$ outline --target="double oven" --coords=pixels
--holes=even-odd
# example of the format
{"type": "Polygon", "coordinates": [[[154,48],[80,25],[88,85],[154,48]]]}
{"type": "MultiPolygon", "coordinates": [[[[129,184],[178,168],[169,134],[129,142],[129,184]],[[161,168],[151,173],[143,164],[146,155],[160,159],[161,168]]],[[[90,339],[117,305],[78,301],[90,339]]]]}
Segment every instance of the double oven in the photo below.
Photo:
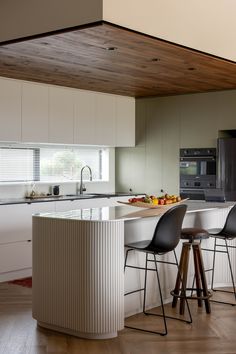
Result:
{"type": "Polygon", "coordinates": [[[180,172],[180,194],[182,198],[187,198],[195,200],[205,200],[205,195],[204,191],[207,190],[216,188],[216,148],[201,148],[197,149],[193,148],[187,149],[180,149],[180,160],[179,164],[180,172]]]}

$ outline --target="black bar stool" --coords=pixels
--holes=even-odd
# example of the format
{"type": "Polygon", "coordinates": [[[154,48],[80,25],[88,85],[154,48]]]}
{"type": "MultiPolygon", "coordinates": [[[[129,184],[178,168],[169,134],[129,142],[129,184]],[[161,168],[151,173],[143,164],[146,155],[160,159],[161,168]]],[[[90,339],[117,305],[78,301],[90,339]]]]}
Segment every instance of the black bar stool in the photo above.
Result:
{"type": "Polygon", "coordinates": [[[211,288],[214,291],[224,292],[230,294],[234,295],[234,302],[228,301],[211,300],[211,301],[228,305],[236,306],[236,287],[234,278],[233,269],[230,257],[229,249],[236,249],[236,246],[231,243],[236,237],[236,204],[231,209],[226,219],[225,224],[222,230],[217,233],[212,233],[209,229],[209,236],[214,238],[214,249],[207,249],[203,248],[203,250],[213,252],[213,264],[212,268],[211,268],[206,271],[212,271],[211,288]],[[222,253],[227,255],[229,270],[232,283],[232,287],[233,291],[228,290],[214,289],[214,276],[215,272],[216,254],[218,253],[222,253]]]}
{"type": "Polygon", "coordinates": [[[177,275],[176,284],[174,290],[170,292],[173,296],[172,306],[174,309],[177,305],[178,297],[180,300],[180,314],[184,314],[185,296],[189,299],[196,299],[198,302],[198,306],[202,308],[202,301],[204,301],[206,310],[207,313],[211,313],[210,301],[209,300],[212,294],[208,291],[204,267],[201,250],[201,240],[209,238],[209,234],[206,230],[198,228],[184,228],[181,233],[181,239],[189,240],[188,242],[184,242],[182,247],[181,258],[180,256],[179,274],[177,275]],[[192,248],[193,254],[195,275],[196,287],[187,288],[187,282],[189,262],[190,251],[192,248]],[[191,290],[191,296],[186,296],[186,290],[191,290]],[[182,288],[180,287],[181,279],[181,275],[183,279],[182,288]],[[196,296],[192,294],[195,289],[196,291],[196,296]]]}
{"type": "Polygon", "coordinates": [[[126,252],[124,268],[134,268],[146,271],[145,272],[144,286],[143,288],[128,292],[125,296],[141,291],[144,291],[143,304],[143,313],[146,315],[162,316],[164,327],[163,331],[153,331],[125,325],[126,328],[129,328],[162,335],[167,335],[167,327],[166,318],[174,319],[190,323],[192,323],[192,319],[189,307],[186,299],[185,299],[187,306],[189,316],[189,320],[165,315],[165,311],[164,307],[162,294],[157,263],[163,263],[172,264],[178,266],[177,258],[175,252],[175,248],[179,242],[180,238],[181,228],[187,206],[182,204],[174,207],[166,211],[166,213],[161,216],[156,226],[152,239],[124,245],[129,249],[126,252]],[[156,272],[161,304],[162,314],[157,314],[146,310],[146,297],[147,275],[147,271],[154,271],[156,272]],[[130,251],[146,252],[146,260],[144,268],[127,264],[128,255],[130,251]],[[172,251],[174,252],[175,262],[170,262],[158,260],[156,256],[165,254],[172,251]],[[148,268],[149,262],[154,262],[155,268],[148,268]],[[151,255],[153,259],[149,259],[151,255]]]}

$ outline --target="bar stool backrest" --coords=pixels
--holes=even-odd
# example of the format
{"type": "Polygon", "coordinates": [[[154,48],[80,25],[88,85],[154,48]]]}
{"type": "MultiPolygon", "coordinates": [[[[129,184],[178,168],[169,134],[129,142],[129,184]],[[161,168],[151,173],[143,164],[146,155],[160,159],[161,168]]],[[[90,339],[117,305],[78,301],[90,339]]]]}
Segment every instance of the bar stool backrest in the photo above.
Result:
{"type": "Polygon", "coordinates": [[[172,208],[167,211],[162,215],[157,224],[154,232],[153,237],[150,244],[145,248],[156,253],[161,253],[159,254],[165,253],[171,251],[176,247],[179,242],[180,238],[183,219],[186,212],[187,206],[183,204],[172,207],[172,208]]]}
{"type": "Polygon", "coordinates": [[[236,237],[236,203],[231,209],[227,216],[225,224],[221,232],[220,231],[220,235],[222,235],[229,239],[232,239],[236,237]]]}

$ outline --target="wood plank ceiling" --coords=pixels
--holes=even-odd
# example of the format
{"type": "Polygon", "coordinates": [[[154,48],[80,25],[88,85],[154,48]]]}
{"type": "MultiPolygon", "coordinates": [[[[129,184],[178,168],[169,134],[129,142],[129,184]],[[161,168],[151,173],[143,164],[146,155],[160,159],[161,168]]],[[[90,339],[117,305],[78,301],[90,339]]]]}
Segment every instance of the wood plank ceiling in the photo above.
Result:
{"type": "Polygon", "coordinates": [[[24,40],[18,42],[5,44],[0,46],[0,76],[65,86],[76,88],[137,97],[173,95],[232,89],[236,89],[236,63],[225,60],[193,50],[107,23],[102,22],[96,25],[24,40]]]}

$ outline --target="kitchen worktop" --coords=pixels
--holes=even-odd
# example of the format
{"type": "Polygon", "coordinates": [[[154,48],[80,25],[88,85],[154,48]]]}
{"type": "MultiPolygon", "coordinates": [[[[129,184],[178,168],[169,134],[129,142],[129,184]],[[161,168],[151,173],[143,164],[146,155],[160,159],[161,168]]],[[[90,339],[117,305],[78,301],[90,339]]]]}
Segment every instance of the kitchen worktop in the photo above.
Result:
{"type": "Polygon", "coordinates": [[[113,193],[92,193],[87,194],[85,193],[82,195],[71,194],[59,196],[48,196],[36,198],[4,198],[0,199],[0,205],[19,204],[27,204],[44,202],[61,201],[72,200],[70,201],[77,200],[91,199],[102,198],[108,198],[117,197],[128,196],[126,197],[137,195],[143,195],[146,193],[129,193],[115,192],[113,193]]]}
{"type": "MultiPolygon", "coordinates": [[[[120,219],[127,220],[158,216],[162,214],[173,205],[167,207],[153,208],[154,209],[142,208],[125,205],[118,205],[120,206],[90,208],[84,209],[72,210],[64,212],[42,213],[37,214],[37,216],[49,218],[64,219],[76,220],[91,221],[111,221],[120,219]]],[[[227,208],[232,206],[236,203],[232,202],[219,203],[200,201],[188,201],[183,203],[187,205],[187,213],[191,213],[205,211],[215,209],[223,208],[227,208]]]]}

